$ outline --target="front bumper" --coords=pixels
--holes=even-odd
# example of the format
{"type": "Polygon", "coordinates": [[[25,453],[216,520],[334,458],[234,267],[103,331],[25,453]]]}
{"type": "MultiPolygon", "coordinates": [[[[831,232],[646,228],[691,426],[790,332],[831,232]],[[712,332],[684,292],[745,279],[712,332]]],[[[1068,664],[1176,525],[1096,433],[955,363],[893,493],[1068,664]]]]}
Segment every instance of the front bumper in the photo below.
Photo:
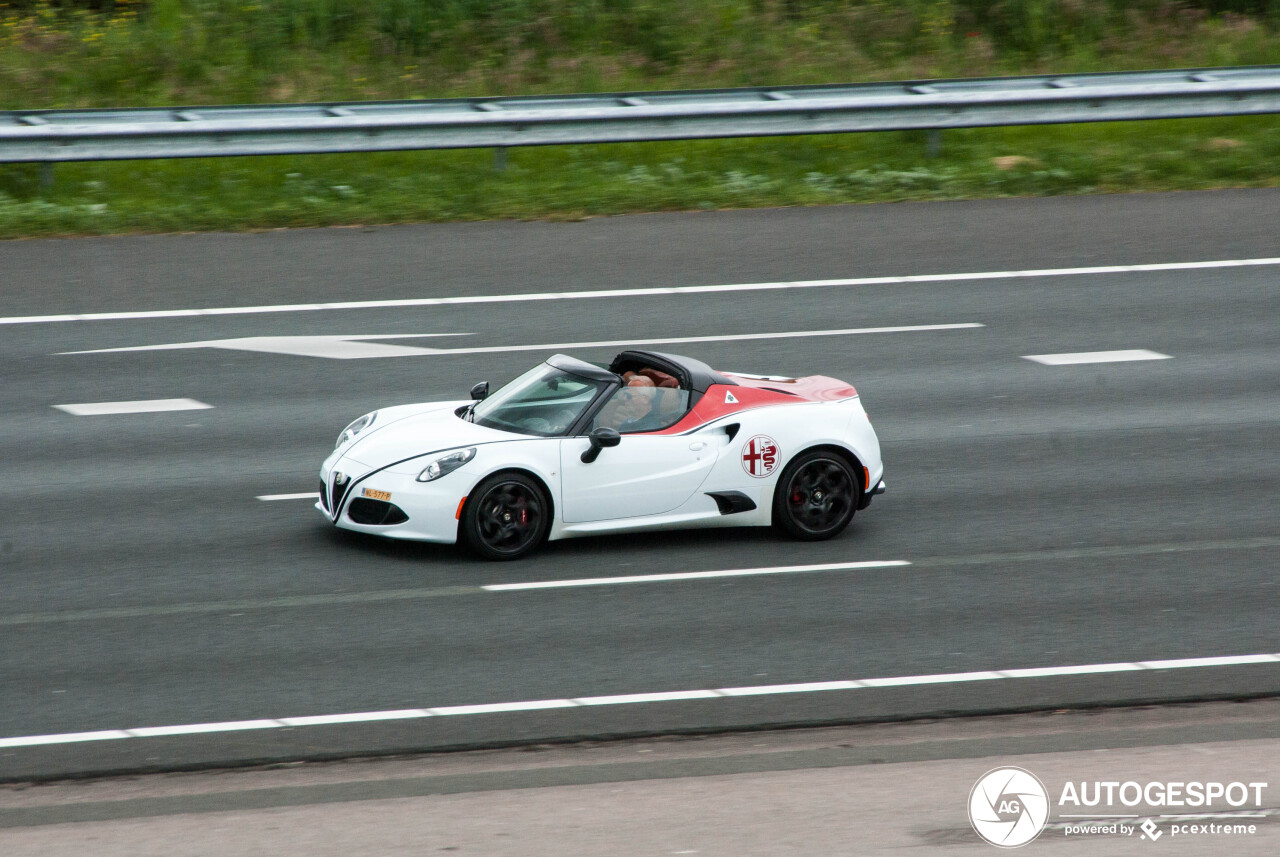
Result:
{"type": "Polygon", "coordinates": [[[458,511],[474,483],[461,473],[452,473],[435,482],[424,483],[416,481],[416,473],[401,473],[385,470],[363,475],[350,474],[350,483],[343,493],[333,491],[335,472],[348,473],[343,467],[354,468],[354,462],[326,462],[319,475],[325,489],[315,507],[334,525],[343,529],[393,538],[451,544],[457,541],[458,511]],[[334,507],[335,494],[337,498],[336,511],[334,507]]]}
{"type": "Polygon", "coordinates": [[[882,478],[875,487],[863,495],[858,506],[858,510],[866,509],[870,505],[873,498],[886,492],[886,484],[882,478]]]}

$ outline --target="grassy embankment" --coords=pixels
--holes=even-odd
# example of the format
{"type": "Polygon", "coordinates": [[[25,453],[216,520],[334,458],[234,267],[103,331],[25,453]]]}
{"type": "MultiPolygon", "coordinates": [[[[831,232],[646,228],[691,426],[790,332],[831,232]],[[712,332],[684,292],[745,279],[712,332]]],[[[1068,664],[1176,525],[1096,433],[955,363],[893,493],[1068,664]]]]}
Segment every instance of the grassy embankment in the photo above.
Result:
{"type": "MultiPolygon", "coordinates": [[[[1280,2],[1273,0],[687,0],[257,0],[153,0],[144,4],[90,0],[0,2],[0,109],[348,100],[791,84],[1280,63],[1280,2]]],[[[924,133],[891,133],[510,150],[501,172],[489,150],[57,165],[53,186],[42,188],[35,165],[0,165],[0,236],[244,228],[492,218],[568,218],[636,211],[1280,185],[1280,116],[1249,118],[947,131],[938,157],[927,157],[924,133]]]]}

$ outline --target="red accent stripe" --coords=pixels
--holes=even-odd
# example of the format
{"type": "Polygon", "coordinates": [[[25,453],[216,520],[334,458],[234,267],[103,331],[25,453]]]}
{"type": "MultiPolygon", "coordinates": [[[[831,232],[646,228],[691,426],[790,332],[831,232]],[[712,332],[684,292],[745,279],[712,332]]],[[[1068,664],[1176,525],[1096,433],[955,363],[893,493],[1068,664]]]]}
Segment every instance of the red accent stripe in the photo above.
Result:
{"type": "Polygon", "coordinates": [[[699,400],[693,409],[674,425],[651,434],[663,435],[683,433],[717,419],[743,411],[769,405],[797,403],[807,400],[773,391],[742,386],[712,385],[699,400]],[[731,403],[725,400],[730,392],[736,401],[731,403]]]}
{"type": "Polygon", "coordinates": [[[729,373],[721,373],[738,382],[739,386],[712,385],[689,413],[674,425],[662,430],[645,433],[657,435],[675,435],[695,429],[709,422],[746,410],[773,405],[812,402],[836,401],[857,396],[857,389],[843,381],[825,376],[809,376],[784,382],[747,378],[729,373]],[[736,402],[726,402],[726,393],[731,393],[736,402]]]}

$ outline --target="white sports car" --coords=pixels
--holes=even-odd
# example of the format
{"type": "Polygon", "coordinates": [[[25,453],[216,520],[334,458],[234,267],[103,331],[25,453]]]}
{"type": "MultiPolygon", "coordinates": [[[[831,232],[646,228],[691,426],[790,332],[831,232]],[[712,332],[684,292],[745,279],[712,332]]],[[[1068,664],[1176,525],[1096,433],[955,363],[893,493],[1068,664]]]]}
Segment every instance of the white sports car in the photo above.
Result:
{"type": "Polygon", "coordinates": [[[879,442],[853,386],[824,376],[792,378],[717,372],[698,360],[658,352],[623,351],[606,367],[557,354],[491,394],[486,382],[472,387],[470,400],[396,406],[366,414],[346,427],[321,469],[318,509],[340,528],[395,538],[464,544],[483,557],[503,561],[524,555],[546,539],[680,527],[773,525],[799,540],[819,540],[836,536],[884,487],[879,442]]]}

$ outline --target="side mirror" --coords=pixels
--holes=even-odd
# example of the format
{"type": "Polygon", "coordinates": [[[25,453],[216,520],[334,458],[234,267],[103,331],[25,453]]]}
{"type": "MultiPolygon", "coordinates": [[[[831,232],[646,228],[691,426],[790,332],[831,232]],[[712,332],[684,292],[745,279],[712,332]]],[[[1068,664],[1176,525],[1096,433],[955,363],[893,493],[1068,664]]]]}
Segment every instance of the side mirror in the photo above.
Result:
{"type": "Polygon", "coordinates": [[[470,390],[470,398],[477,401],[485,399],[488,394],[488,381],[475,384],[470,390]]]}
{"type": "Polygon", "coordinates": [[[581,454],[581,461],[588,464],[594,462],[599,455],[601,450],[606,447],[614,447],[620,444],[621,436],[616,429],[605,427],[597,427],[588,436],[590,447],[581,454]]]}

